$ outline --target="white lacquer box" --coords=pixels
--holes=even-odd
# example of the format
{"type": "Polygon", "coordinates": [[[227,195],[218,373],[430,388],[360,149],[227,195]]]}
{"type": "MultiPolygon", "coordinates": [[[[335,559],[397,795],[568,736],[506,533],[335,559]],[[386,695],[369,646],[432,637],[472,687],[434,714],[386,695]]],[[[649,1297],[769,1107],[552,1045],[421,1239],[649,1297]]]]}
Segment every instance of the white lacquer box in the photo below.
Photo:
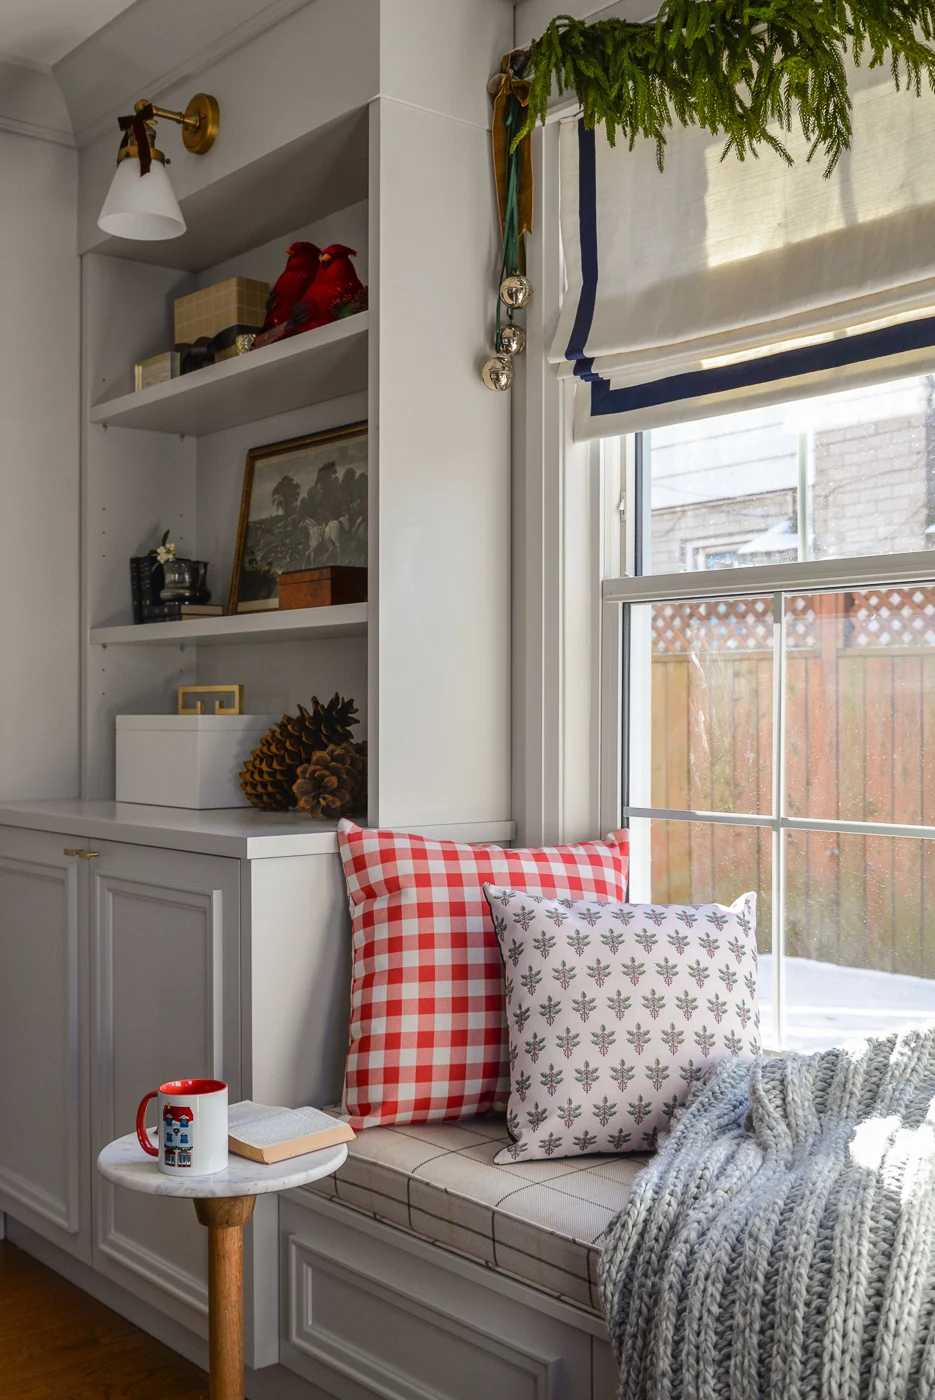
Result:
{"type": "Polygon", "coordinates": [[[248,806],[238,781],[244,762],[281,716],[277,715],[120,715],[116,717],[116,801],[194,809],[212,809],[248,806]]]}

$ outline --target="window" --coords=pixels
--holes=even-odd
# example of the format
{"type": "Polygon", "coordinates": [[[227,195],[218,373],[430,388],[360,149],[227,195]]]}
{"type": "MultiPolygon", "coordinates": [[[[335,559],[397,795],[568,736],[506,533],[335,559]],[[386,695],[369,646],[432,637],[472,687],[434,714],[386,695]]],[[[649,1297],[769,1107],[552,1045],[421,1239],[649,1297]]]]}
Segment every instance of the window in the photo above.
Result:
{"type": "Polygon", "coordinates": [[[670,902],[730,901],[747,889],[757,890],[764,1040],[807,1050],[935,1016],[935,551],[935,377],[927,375],[647,432],[627,441],[621,553],[631,572],[605,585],[605,602],[622,606],[624,695],[623,806],[633,845],[632,897],[670,902]]]}

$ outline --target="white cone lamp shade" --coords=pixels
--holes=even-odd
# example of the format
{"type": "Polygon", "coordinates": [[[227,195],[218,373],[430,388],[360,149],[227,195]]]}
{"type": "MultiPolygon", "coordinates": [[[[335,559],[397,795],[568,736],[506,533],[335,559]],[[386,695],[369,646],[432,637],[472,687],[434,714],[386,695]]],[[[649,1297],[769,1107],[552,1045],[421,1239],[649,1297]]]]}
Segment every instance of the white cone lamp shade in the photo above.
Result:
{"type": "Polygon", "coordinates": [[[139,161],[134,158],[123,158],[119,162],[97,224],[104,232],[120,238],[150,241],[169,239],[185,234],[186,225],[163,162],[154,158],[148,173],[141,175],[139,161]]]}

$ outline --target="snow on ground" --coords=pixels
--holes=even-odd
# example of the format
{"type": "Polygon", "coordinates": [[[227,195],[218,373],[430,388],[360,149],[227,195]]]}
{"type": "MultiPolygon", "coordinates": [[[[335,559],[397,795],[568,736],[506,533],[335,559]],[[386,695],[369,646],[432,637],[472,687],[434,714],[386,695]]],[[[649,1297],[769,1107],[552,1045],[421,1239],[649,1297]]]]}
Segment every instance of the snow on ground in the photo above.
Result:
{"type": "MultiPolygon", "coordinates": [[[[786,1048],[810,1052],[841,1044],[853,1039],[935,1022],[935,980],[790,957],[785,959],[786,983],[786,1048]]],[[[775,1044],[772,1029],[772,956],[762,954],[759,961],[760,1010],[763,1038],[766,1045],[775,1044]]]]}

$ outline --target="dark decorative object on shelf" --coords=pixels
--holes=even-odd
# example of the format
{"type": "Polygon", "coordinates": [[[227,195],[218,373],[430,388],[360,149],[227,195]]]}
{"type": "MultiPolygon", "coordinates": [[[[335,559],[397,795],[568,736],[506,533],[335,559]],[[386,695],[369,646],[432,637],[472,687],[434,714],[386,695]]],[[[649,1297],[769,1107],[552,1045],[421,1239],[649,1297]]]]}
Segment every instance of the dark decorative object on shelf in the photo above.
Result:
{"type": "Polygon", "coordinates": [[[300,705],[297,716],[285,715],[269,733],[247,761],[241,774],[241,788],[252,805],[266,811],[288,811],[296,806],[295,785],[299,778],[299,770],[312,762],[313,756],[327,754],[330,749],[348,746],[359,749],[352,741],[351,726],[359,724],[355,703],[336,694],[325,706],[313,695],[310,711],[300,705]]]}
{"type": "Polygon", "coordinates": [[[368,572],[366,568],[356,567],[332,566],[319,569],[298,570],[280,574],[278,581],[279,610],[300,608],[349,604],[366,601],[368,594],[368,572]]]}
{"type": "Polygon", "coordinates": [[[160,594],[161,601],[165,603],[172,602],[206,604],[210,602],[211,594],[206,585],[208,562],[183,558],[173,558],[164,564],[165,582],[160,594]]]}
{"type": "Polygon", "coordinates": [[[362,283],[350,260],[357,252],[343,244],[332,244],[321,251],[312,243],[301,242],[289,245],[286,267],[278,279],[268,300],[265,323],[253,347],[258,349],[282,339],[323,326],[366,310],[368,306],[368,289],[362,283]]]}
{"type": "Polygon", "coordinates": [[[162,535],[159,545],[150,550],[147,556],[131,558],[130,563],[132,611],[134,624],[175,620],[188,616],[218,616],[223,612],[220,606],[209,607],[211,594],[206,585],[208,562],[177,557],[175,544],[169,541],[169,529],[162,535]]]}
{"type": "Polygon", "coordinates": [[[276,282],[268,298],[264,323],[253,348],[261,348],[280,339],[285,331],[292,309],[301,298],[317,276],[322,255],[320,249],[311,242],[299,241],[290,245],[286,254],[286,265],[276,282]]]}
{"type": "Polygon", "coordinates": [[[141,623],[144,619],[143,609],[159,603],[161,591],[164,585],[164,568],[153,555],[130,558],[131,596],[134,623],[141,623]]]}
{"type": "Polygon", "coordinates": [[[247,455],[229,604],[229,613],[275,609],[279,606],[278,580],[281,573],[334,566],[366,567],[368,555],[368,430],[365,422],[252,449],[247,455]]]}
{"type": "Polygon", "coordinates": [[[312,818],[333,819],[360,813],[366,808],[367,759],[367,744],[348,743],[331,745],[325,750],[314,753],[307,765],[300,767],[293,791],[300,811],[308,812],[312,818]]]}

